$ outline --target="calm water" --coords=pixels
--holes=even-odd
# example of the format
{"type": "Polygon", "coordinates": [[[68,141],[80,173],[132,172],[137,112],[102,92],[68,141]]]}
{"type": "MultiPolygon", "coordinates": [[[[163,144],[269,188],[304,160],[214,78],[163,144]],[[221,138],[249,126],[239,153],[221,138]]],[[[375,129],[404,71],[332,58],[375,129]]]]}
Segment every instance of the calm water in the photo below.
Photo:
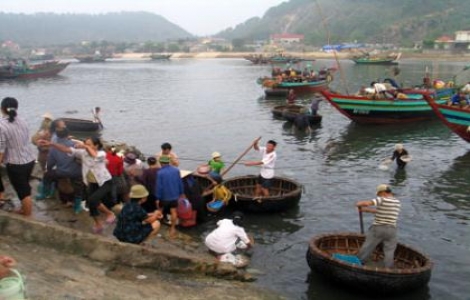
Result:
{"type": "MultiPolygon", "coordinates": [[[[26,82],[0,82],[0,97],[13,96],[20,100],[20,115],[28,118],[32,132],[39,124],[41,115],[48,110],[55,116],[90,117],[91,107],[101,106],[103,111],[104,138],[125,141],[138,147],[145,153],[155,153],[162,142],[169,141],[182,159],[182,169],[194,169],[214,151],[222,152],[225,162],[233,161],[258,136],[279,141],[276,174],[294,178],[305,186],[299,208],[277,215],[249,215],[246,228],[255,235],[256,246],[251,265],[263,273],[255,284],[277,290],[292,299],[366,299],[326,283],[317,275],[311,275],[305,259],[308,240],[314,235],[334,231],[359,231],[358,215],[354,207],[355,201],[374,197],[376,184],[389,183],[402,203],[402,211],[399,223],[399,240],[428,253],[435,263],[432,278],[428,288],[400,297],[404,299],[470,299],[468,281],[470,277],[470,241],[468,237],[470,213],[470,146],[453,134],[437,121],[401,126],[356,126],[325,103],[321,104],[322,124],[309,133],[298,132],[283,122],[272,118],[269,110],[280,102],[262,99],[262,90],[255,82],[257,77],[267,75],[271,68],[267,66],[253,66],[243,60],[192,60],[162,62],[118,62],[98,64],[72,64],[58,77],[26,82]],[[377,167],[381,159],[390,155],[396,142],[403,142],[414,158],[404,172],[396,172],[393,166],[389,171],[381,171],[377,167]]],[[[343,81],[337,76],[333,88],[354,92],[362,85],[379,78],[390,77],[390,68],[383,66],[358,66],[345,60],[340,64],[344,75],[343,81]]],[[[442,78],[450,78],[462,69],[464,63],[440,63],[404,61],[400,65],[399,83],[416,84],[420,82],[426,68],[442,78]]],[[[237,165],[228,175],[257,174],[257,169],[237,165]]],[[[315,67],[334,66],[334,61],[315,61],[315,67]]],[[[195,232],[208,232],[210,224],[195,232]]],[[[368,225],[372,219],[368,215],[364,220],[368,225]]],[[[246,159],[258,158],[253,152],[246,159]]]]}

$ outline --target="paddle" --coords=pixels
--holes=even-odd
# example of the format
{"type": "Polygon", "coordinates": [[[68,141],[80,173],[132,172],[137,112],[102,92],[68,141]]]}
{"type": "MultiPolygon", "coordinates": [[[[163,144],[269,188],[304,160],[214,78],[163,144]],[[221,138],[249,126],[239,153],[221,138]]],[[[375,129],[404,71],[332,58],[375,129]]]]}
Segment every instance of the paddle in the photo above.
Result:
{"type": "Polygon", "coordinates": [[[262,137],[258,137],[257,139],[253,141],[247,149],[240,155],[237,158],[228,168],[221,173],[221,175],[222,177],[232,169],[245,155],[249,152],[256,142],[258,142],[261,138],[262,137]]]}
{"type": "Polygon", "coordinates": [[[364,228],[363,219],[363,215],[362,208],[360,207],[358,207],[359,216],[360,226],[360,230],[361,234],[364,234],[364,228]]]}

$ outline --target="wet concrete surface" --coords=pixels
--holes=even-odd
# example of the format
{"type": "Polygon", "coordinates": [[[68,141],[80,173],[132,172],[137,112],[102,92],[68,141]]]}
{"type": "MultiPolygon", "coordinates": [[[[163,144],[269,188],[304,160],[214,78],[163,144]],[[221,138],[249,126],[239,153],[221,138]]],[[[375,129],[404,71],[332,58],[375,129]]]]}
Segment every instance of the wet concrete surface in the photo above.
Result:
{"type": "MultiPolygon", "coordinates": [[[[168,227],[163,226],[160,234],[147,247],[118,242],[112,235],[113,225],[108,225],[102,235],[91,234],[92,220],[86,211],[76,214],[57,199],[34,201],[33,217],[25,218],[9,212],[0,212],[0,254],[13,256],[18,262],[17,268],[25,277],[28,299],[264,299],[283,299],[276,294],[254,287],[251,283],[240,282],[256,280],[244,270],[237,270],[231,265],[218,263],[207,251],[204,246],[192,239],[189,235],[179,232],[176,239],[168,239],[168,227]]],[[[6,197],[11,199],[18,208],[20,204],[6,177],[2,176],[6,191],[6,197]]],[[[34,196],[39,179],[31,180],[34,196]]],[[[36,167],[33,175],[36,179],[41,177],[41,172],[36,167]]]]}

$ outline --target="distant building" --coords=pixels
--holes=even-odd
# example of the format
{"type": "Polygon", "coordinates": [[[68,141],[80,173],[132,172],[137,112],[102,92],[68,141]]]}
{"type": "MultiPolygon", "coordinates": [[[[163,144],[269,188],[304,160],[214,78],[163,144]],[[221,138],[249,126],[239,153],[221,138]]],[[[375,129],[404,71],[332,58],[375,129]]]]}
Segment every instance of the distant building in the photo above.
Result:
{"type": "Polygon", "coordinates": [[[270,35],[270,43],[274,44],[283,45],[287,45],[297,43],[302,43],[304,39],[304,35],[302,34],[294,34],[284,33],[282,34],[274,34],[270,35]]]}
{"type": "Polygon", "coordinates": [[[448,52],[455,53],[466,53],[470,52],[470,31],[455,31],[455,38],[445,35],[440,37],[434,41],[434,50],[444,50],[448,52]]]}
{"type": "Polygon", "coordinates": [[[20,46],[12,41],[8,40],[4,42],[1,45],[2,48],[7,49],[14,51],[16,51],[20,50],[20,46]]]}

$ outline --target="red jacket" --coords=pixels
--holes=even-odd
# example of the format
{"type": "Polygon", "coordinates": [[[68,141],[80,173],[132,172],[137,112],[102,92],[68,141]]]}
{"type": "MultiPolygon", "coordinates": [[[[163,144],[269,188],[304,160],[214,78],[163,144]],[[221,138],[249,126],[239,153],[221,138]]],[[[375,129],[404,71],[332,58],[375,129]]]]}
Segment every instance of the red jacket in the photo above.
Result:
{"type": "Polygon", "coordinates": [[[107,167],[108,170],[112,176],[119,176],[123,174],[123,158],[111,152],[106,152],[106,158],[108,162],[107,167]]]}

